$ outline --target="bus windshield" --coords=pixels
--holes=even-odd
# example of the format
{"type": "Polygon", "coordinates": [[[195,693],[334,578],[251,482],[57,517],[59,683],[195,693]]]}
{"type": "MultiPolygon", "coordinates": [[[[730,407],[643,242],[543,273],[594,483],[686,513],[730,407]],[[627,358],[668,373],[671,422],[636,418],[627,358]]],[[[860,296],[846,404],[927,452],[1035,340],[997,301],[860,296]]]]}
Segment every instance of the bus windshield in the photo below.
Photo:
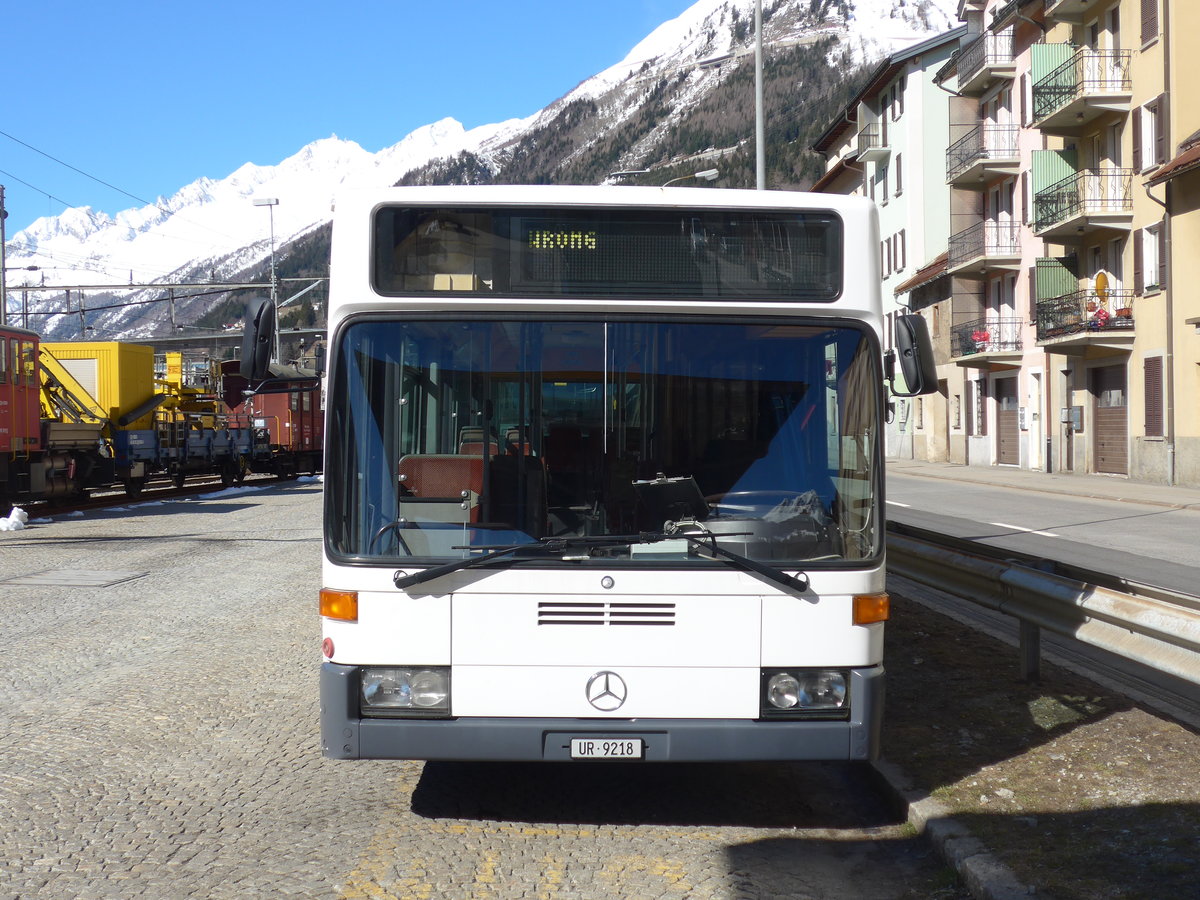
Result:
{"type": "Polygon", "coordinates": [[[400,320],[362,319],[342,329],[330,381],[327,483],[327,546],[332,556],[351,562],[445,562],[473,555],[480,548],[533,542],[558,536],[598,538],[589,555],[613,561],[689,564],[705,560],[692,540],[620,545],[601,538],[643,532],[700,534],[733,552],[777,566],[816,562],[860,564],[882,553],[878,499],[880,371],[868,329],[853,323],[810,320],[722,322],[587,318],[407,318],[400,320]]]}

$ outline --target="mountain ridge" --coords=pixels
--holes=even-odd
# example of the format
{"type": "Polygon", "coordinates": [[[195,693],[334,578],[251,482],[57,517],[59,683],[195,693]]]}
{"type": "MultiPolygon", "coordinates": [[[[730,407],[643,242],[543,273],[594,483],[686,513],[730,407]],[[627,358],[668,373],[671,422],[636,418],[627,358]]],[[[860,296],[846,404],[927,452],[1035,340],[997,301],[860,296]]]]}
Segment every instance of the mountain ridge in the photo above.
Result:
{"type": "MultiPolygon", "coordinates": [[[[326,241],[332,196],[342,187],[421,183],[535,182],[594,183],[621,169],[654,168],[665,178],[673,177],[672,157],[721,152],[722,182],[734,185],[752,163],[752,128],[745,128],[745,103],[723,113],[716,97],[744,90],[753,46],[753,0],[699,0],[679,16],[656,27],[619,62],[585,80],[531,116],[468,128],[449,116],[415,129],[395,144],[374,153],[335,135],[314,140],[272,167],[247,162],[224,178],[202,177],[151,204],[125,210],[111,217],[85,207],[38,219],[9,239],[8,267],[40,266],[46,284],[124,284],[244,280],[265,277],[272,232],[281,277],[294,256],[321,257],[303,242],[326,241]],[[268,216],[251,205],[254,197],[278,197],[268,216]],[[727,142],[721,147],[691,146],[717,135],[727,142]]],[[[766,65],[801,83],[781,85],[768,74],[768,149],[772,154],[773,186],[796,188],[812,181],[799,132],[778,111],[802,113],[787,91],[814,95],[805,102],[825,100],[835,92],[829,70],[850,71],[955,25],[956,0],[777,0],[763,12],[766,65]]],[[[165,313],[152,299],[164,291],[114,292],[88,294],[87,303],[114,307],[87,314],[96,336],[135,340],[161,332],[165,313]]],[[[65,309],[61,292],[57,296],[33,295],[31,328],[60,339],[79,335],[79,310],[65,309]]],[[[9,280],[9,320],[14,318],[13,300],[28,272],[9,280]]],[[[220,300],[209,299],[184,313],[194,320],[220,300]]],[[[818,116],[822,110],[805,106],[803,115],[818,116]]]]}

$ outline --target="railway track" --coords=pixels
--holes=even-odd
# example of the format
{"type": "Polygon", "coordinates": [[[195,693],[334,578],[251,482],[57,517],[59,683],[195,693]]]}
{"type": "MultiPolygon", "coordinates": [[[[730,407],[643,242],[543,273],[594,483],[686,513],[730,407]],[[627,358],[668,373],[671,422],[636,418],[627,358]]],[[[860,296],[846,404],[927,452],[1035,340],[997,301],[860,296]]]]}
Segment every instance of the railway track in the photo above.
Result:
{"type": "Polygon", "coordinates": [[[73,497],[60,500],[42,500],[18,504],[28,515],[30,519],[59,517],[75,513],[104,510],[192,497],[238,485],[260,485],[283,480],[273,475],[247,475],[244,481],[231,485],[225,484],[218,475],[192,477],[180,488],[168,477],[150,479],[137,497],[131,497],[121,488],[92,490],[84,497],[73,497]]]}

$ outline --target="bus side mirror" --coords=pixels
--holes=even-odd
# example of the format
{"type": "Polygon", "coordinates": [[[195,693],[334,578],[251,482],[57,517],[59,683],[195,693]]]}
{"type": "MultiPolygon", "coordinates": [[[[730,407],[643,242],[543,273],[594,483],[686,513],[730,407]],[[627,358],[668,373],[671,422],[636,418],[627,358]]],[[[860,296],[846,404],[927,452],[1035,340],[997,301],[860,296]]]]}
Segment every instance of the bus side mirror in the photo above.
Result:
{"type": "Polygon", "coordinates": [[[926,321],[922,316],[914,314],[896,316],[895,320],[894,337],[895,351],[889,351],[885,360],[885,374],[892,392],[895,396],[908,397],[935,393],[938,388],[937,374],[933,359],[933,351],[926,321]],[[900,364],[900,373],[906,390],[898,390],[895,381],[894,363],[897,356],[900,364]]]}
{"type": "Polygon", "coordinates": [[[249,381],[261,381],[268,376],[273,351],[276,326],[276,312],[273,303],[268,298],[254,298],[247,303],[244,320],[244,327],[240,360],[240,374],[249,381]]]}

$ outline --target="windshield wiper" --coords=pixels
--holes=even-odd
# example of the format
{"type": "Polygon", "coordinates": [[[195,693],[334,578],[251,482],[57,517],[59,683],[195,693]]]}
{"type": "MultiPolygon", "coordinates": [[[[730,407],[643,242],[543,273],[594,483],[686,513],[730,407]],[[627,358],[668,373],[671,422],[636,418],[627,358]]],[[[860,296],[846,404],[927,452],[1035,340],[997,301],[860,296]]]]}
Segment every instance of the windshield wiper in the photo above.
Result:
{"type": "Polygon", "coordinates": [[[448,574],[479,566],[500,558],[523,551],[532,550],[544,553],[560,553],[571,547],[607,544],[626,544],[639,541],[639,536],[564,536],[542,538],[536,541],[518,544],[452,547],[456,549],[490,551],[478,556],[470,557],[431,567],[410,575],[394,577],[395,586],[402,589],[426,582],[448,574]]]}
{"type": "Polygon", "coordinates": [[[572,547],[585,546],[658,543],[666,540],[681,539],[718,557],[785,587],[806,591],[810,583],[805,575],[793,576],[753,559],[719,546],[715,535],[706,532],[701,534],[685,533],[644,532],[636,535],[618,535],[566,536],[541,538],[537,541],[518,544],[494,546],[456,547],[451,549],[472,549],[489,551],[479,556],[470,557],[435,566],[407,575],[399,575],[393,579],[397,588],[403,589],[427,582],[448,574],[479,566],[522,551],[535,550],[544,553],[560,553],[572,547]]]}
{"type": "MultiPolygon", "coordinates": [[[[658,533],[643,535],[643,542],[653,542],[675,539],[683,539],[699,549],[706,549],[715,556],[726,560],[744,569],[760,575],[766,579],[780,585],[802,591],[807,590],[809,585],[808,578],[803,573],[793,576],[759,561],[720,546],[717,542],[718,535],[706,531],[699,534],[677,531],[672,533],[658,533]]],[[[720,537],[733,537],[739,535],[733,534],[725,534],[720,537]]]]}

